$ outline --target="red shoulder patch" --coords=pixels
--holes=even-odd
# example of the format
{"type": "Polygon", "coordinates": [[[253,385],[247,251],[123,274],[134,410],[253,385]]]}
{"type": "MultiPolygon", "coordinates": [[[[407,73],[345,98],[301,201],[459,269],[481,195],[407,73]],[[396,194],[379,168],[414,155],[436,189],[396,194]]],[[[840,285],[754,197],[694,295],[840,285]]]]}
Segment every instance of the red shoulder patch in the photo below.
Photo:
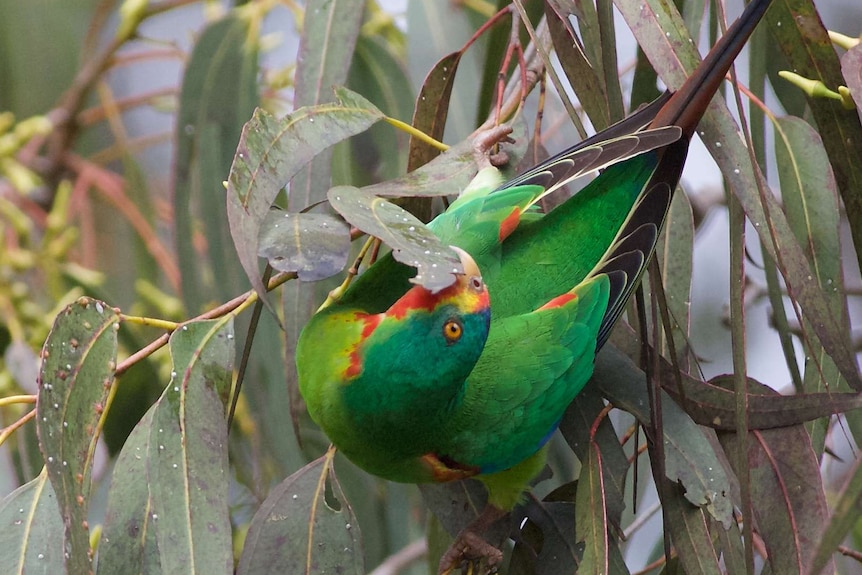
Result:
{"type": "Polygon", "coordinates": [[[556,308],[561,307],[578,297],[575,293],[566,293],[552,299],[537,309],[542,310],[556,308]]]}
{"type": "Polygon", "coordinates": [[[516,207],[509,216],[508,216],[500,223],[499,238],[500,243],[511,234],[519,226],[521,212],[520,208],[516,207]]]}

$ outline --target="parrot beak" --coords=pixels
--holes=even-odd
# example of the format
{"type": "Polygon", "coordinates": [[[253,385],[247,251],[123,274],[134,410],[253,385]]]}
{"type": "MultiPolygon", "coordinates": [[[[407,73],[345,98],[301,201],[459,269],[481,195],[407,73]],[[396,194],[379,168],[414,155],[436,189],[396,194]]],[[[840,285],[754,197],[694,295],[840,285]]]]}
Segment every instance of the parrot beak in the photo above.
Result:
{"type": "Polygon", "coordinates": [[[463,275],[469,277],[477,277],[481,279],[481,273],[478,266],[473,258],[464,250],[455,246],[449,246],[458,256],[464,270],[463,275]]]}

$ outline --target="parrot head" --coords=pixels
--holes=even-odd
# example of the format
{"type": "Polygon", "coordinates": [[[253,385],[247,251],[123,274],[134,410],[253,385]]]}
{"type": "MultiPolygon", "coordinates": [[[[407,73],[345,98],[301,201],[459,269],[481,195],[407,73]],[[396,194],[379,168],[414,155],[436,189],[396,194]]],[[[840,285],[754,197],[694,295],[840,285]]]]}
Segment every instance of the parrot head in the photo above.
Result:
{"type": "Polygon", "coordinates": [[[490,305],[488,291],[477,265],[471,256],[461,249],[453,247],[461,261],[465,273],[457,275],[455,283],[435,293],[419,285],[412,287],[383,313],[366,315],[355,318],[363,322],[362,336],[350,350],[350,363],[344,374],[343,399],[356,419],[355,424],[367,428],[375,428],[387,435],[416,431],[416,422],[429,413],[445,411],[448,406],[455,407],[468,376],[481,355],[490,327],[490,305]]]}

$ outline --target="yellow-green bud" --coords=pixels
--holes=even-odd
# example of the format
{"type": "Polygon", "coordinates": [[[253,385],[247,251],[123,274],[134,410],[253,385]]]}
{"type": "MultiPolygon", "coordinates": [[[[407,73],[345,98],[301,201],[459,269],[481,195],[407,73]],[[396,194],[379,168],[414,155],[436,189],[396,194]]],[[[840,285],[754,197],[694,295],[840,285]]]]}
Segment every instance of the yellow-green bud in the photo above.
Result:
{"type": "Polygon", "coordinates": [[[118,39],[125,40],[132,37],[136,32],[138,26],[144,17],[149,0],[125,0],[119,9],[120,21],[116,35],[118,39]]]}

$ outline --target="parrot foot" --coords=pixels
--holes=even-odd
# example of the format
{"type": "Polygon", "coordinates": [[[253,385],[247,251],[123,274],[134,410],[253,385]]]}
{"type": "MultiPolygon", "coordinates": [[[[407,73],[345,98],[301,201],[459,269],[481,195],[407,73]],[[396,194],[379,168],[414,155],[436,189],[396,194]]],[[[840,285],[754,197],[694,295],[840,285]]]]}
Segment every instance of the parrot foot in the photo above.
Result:
{"type": "Polygon", "coordinates": [[[485,539],[483,535],[493,523],[507,515],[506,512],[492,505],[487,505],[479,517],[462,530],[457,536],[439,562],[438,575],[450,575],[456,568],[466,565],[467,573],[471,575],[485,575],[489,573],[496,573],[503,560],[503,555],[501,551],[485,539]]]}

